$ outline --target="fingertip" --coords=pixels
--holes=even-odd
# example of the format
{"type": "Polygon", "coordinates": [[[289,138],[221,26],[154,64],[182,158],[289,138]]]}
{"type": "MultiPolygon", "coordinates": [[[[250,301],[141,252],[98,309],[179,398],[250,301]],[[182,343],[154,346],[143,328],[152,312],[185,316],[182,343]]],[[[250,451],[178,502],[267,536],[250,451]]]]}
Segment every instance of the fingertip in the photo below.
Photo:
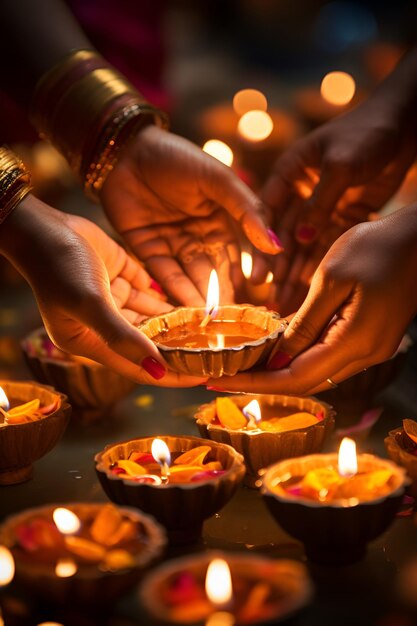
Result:
{"type": "Polygon", "coordinates": [[[250,213],[245,213],[241,221],[242,227],[247,237],[256,248],[265,253],[276,255],[283,251],[283,246],[277,235],[267,226],[262,218],[258,214],[250,213]]]}

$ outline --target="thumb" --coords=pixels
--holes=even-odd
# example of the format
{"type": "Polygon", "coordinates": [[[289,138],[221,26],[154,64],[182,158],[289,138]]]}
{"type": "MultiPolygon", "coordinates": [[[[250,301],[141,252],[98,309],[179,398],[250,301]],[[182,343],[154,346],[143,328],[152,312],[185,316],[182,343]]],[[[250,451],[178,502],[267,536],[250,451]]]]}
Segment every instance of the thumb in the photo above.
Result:
{"type": "Polygon", "coordinates": [[[324,330],[328,326],[332,319],[349,295],[350,287],[345,283],[330,283],[316,272],[305,301],[293,317],[284,333],[277,343],[267,365],[267,370],[278,370],[288,366],[294,358],[319,340],[324,330]]]}
{"type": "Polygon", "coordinates": [[[351,179],[347,168],[333,165],[328,165],[323,168],[319,181],[314,189],[313,193],[306,205],[306,211],[302,213],[297,221],[296,228],[296,239],[303,244],[308,244],[314,241],[329,219],[329,217],[343,194],[350,185],[351,179]]]}
{"type": "Polygon", "coordinates": [[[268,212],[267,208],[256,194],[227,167],[217,162],[213,164],[214,170],[212,176],[207,176],[203,182],[203,190],[207,197],[226,209],[229,214],[240,224],[247,237],[256,248],[265,253],[276,255],[284,250],[279,238],[268,226],[267,216],[268,212]]]}

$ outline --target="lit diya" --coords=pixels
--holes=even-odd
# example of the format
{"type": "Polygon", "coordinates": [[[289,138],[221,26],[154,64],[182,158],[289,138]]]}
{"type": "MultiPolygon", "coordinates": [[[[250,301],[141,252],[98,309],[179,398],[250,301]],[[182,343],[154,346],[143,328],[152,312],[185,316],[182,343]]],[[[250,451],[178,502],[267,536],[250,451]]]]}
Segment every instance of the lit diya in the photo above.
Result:
{"type": "Polygon", "coordinates": [[[0,485],[12,484],[27,481],[33,472],[33,462],[42,457],[54,447],[66,428],[71,412],[71,408],[66,402],[66,396],[57,392],[52,388],[30,382],[22,382],[0,381],[0,485]]]}
{"type": "Polygon", "coordinates": [[[212,402],[200,406],[194,416],[201,435],[206,438],[231,445],[243,455],[247,471],[244,481],[247,486],[255,487],[259,478],[259,471],[277,461],[282,459],[320,451],[334,426],[334,411],[329,405],[314,398],[307,398],[278,395],[255,395],[249,403],[246,395],[229,397],[218,397],[212,402]]]}
{"type": "Polygon", "coordinates": [[[356,446],[352,439],[344,438],[338,454],[320,454],[285,460],[267,469],[262,481],[262,494],[272,514],[283,529],[304,543],[307,556],[312,560],[337,564],[353,562],[362,558],[366,550],[366,544],[381,534],[390,524],[400,506],[407,482],[404,470],[391,462],[369,454],[356,455],[356,446]]]}
{"type": "Polygon", "coordinates": [[[134,510],[116,507],[110,504],[74,503],[63,506],[52,505],[28,510],[8,518],[0,528],[0,542],[12,555],[16,568],[15,582],[32,593],[56,602],[67,602],[79,604],[97,602],[101,605],[114,600],[138,581],[145,567],[159,557],[165,545],[165,535],[163,530],[154,520],[134,510]]]}
{"type": "Polygon", "coordinates": [[[386,450],[390,458],[396,463],[406,469],[408,475],[411,479],[410,491],[413,497],[417,499],[417,422],[410,419],[404,419],[402,427],[392,430],[384,440],[386,450]]]}
{"type": "Polygon", "coordinates": [[[110,407],[121,398],[125,397],[135,386],[134,382],[107,368],[89,359],[66,353],[55,347],[43,327],[37,329],[28,335],[20,344],[27,364],[34,376],[39,382],[53,385],[67,395],[72,405],[82,410],[82,415],[77,410],[76,415],[86,422],[91,421],[106,414],[103,409],[110,407]]]}
{"type": "Polygon", "coordinates": [[[157,568],[145,578],[140,588],[140,599],[147,610],[159,623],[192,624],[204,624],[208,626],[232,626],[236,624],[249,624],[276,623],[294,613],[309,602],[312,595],[312,587],[305,566],[294,561],[286,560],[273,560],[255,555],[250,555],[215,553],[206,553],[174,560],[157,568]]]}
{"type": "Polygon", "coordinates": [[[225,375],[233,375],[240,371],[247,370],[268,356],[280,332],[285,331],[285,324],[276,312],[248,305],[231,305],[219,306],[219,286],[217,272],[212,270],[209,281],[206,307],[179,307],[165,314],[149,318],[139,326],[140,330],[152,340],[172,369],[184,373],[214,377],[225,375]]]}
{"type": "Polygon", "coordinates": [[[103,488],[111,500],[117,503],[137,507],[144,511],[153,515],[167,530],[171,543],[188,543],[197,540],[201,534],[203,521],[221,509],[232,496],[243,477],[245,469],[241,455],[229,446],[194,437],[164,436],[159,438],[147,437],[109,445],[95,457],[96,471],[103,488]]]}

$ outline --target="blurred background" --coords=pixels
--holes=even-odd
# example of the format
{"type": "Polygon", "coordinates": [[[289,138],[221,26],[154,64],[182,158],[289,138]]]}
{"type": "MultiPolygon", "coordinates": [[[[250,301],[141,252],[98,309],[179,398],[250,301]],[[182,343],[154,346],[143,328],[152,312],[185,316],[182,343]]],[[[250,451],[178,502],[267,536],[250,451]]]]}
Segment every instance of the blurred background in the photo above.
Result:
{"type": "MultiPolygon", "coordinates": [[[[231,166],[254,190],[259,190],[277,156],[299,137],[316,126],[356,105],[393,69],[404,52],[416,40],[417,4],[414,0],[381,1],[259,0],[212,0],[205,2],[177,0],[68,0],[69,5],[92,42],[104,56],[125,74],[149,100],[169,113],[172,130],[194,141],[205,149],[231,166]]],[[[112,232],[99,208],[89,204],[62,158],[49,145],[39,141],[25,115],[6,94],[0,93],[0,137],[20,154],[32,171],[36,195],[55,207],[87,216],[112,232]]],[[[18,339],[41,322],[30,290],[11,266],[0,256],[1,305],[0,310],[0,374],[23,368],[18,339]]],[[[402,206],[416,197],[417,173],[413,167],[403,186],[386,210],[402,206]]]]}

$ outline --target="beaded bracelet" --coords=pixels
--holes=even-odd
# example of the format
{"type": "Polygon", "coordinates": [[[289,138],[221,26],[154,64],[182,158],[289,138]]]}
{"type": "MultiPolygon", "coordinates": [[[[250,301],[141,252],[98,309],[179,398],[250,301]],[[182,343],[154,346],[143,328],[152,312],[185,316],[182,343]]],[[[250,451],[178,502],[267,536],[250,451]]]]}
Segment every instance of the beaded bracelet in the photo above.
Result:
{"type": "Polygon", "coordinates": [[[153,123],[166,129],[168,125],[168,119],[166,115],[145,101],[138,91],[118,72],[113,68],[94,50],[77,50],[69,55],[44,75],[36,87],[31,108],[31,117],[34,124],[43,137],[48,138],[67,159],[71,167],[79,178],[87,195],[95,201],[108,175],[115,165],[121,148],[130,134],[136,132],[146,124],[153,123]]]}
{"type": "Polygon", "coordinates": [[[4,146],[0,146],[0,224],[5,220],[27,194],[31,192],[30,179],[30,175],[24,164],[11,150],[4,146]]]}

